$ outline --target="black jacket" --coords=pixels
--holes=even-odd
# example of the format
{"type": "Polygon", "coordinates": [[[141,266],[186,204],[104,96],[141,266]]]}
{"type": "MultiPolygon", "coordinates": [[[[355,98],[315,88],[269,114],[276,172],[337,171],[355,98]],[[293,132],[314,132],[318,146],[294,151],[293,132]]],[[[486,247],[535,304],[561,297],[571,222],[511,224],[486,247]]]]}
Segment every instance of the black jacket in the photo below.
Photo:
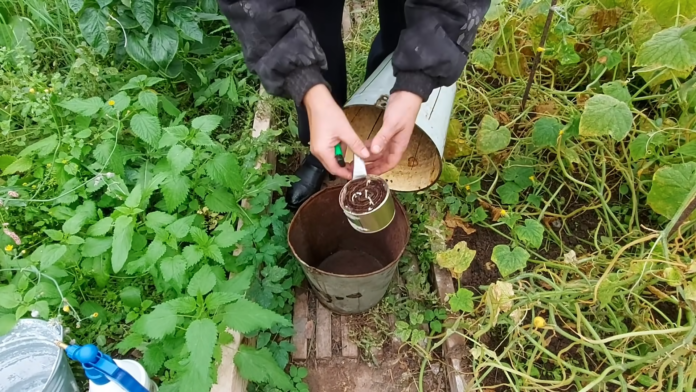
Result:
{"type": "MultiPolygon", "coordinates": [[[[295,7],[295,0],[217,0],[241,42],[247,66],[259,76],[264,87],[270,94],[292,98],[299,105],[306,92],[317,84],[326,84],[320,71],[327,68],[325,56],[305,15],[295,7]]],[[[465,65],[477,31],[490,5],[490,0],[406,0],[405,10],[407,28],[402,33],[393,57],[393,65],[396,81],[393,91],[408,91],[416,94],[426,100],[434,88],[453,84],[458,79],[465,65]]]]}

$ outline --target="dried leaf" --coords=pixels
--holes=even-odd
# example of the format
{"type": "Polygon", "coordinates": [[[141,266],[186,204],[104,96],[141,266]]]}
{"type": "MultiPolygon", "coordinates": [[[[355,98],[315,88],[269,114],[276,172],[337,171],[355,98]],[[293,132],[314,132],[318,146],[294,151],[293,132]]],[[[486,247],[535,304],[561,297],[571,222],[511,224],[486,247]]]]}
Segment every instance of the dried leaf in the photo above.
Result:
{"type": "Polygon", "coordinates": [[[504,281],[498,281],[490,286],[485,296],[488,309],[491,315],[491,323],[494,327],[497,324],[497,320],[500,313],[509,311],[513,305],[514,292],[512,284],[504,281]]]}
{"type": "Polygon", "coordinates": [[[453,215],[448,212],[446,216],[444,221],[446,226],[451,229],[458,227],[462,229],[468,236],[476,232],[476,229],[466,222],[464,222],[462,218],[456,215],[453,215]]]}
{"type": "Polygon", "coordinates": [[[459,279],[463,273],[468,269],[476,255],[476,251],[468,248],[466,241],[461,241],[454,246],[453,248],[436,254],[436,260],[439,266],[448,270],[449,270],[453,278],[459,279]]]}

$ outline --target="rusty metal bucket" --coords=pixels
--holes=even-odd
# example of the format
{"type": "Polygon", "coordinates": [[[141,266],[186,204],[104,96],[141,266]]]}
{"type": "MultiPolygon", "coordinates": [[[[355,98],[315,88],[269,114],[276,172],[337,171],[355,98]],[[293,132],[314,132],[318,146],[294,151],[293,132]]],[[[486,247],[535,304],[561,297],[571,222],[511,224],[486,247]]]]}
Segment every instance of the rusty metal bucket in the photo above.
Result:
{"type": "Polygon", "coordinates": [[[290,225],[288,239],[291,250],[299,262],[310,283],[312,289],[321,303],[331,311],[343,314],[362,313],[374,306],[383,298],[396,270],[398,262],[406,247],[410,236],[410,226],[404,209],[394,197],[395,215],[390,225],[380,232],[368,234],[359,232],[352,228],[339,204],[339,194],[342,188],[338,186],[324,189],[313,196],[300,207],[290,225]]]}

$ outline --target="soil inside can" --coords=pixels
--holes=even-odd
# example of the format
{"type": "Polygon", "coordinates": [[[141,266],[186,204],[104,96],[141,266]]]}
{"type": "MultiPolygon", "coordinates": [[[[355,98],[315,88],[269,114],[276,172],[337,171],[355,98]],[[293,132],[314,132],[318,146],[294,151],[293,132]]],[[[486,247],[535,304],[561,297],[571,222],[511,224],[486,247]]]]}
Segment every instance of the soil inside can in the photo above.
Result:
{"type": "Polygon", "coordinates": [[[388,197],[389,190],[386,184],[383,180],[376,179],[372,179],[368,177],[349,182],[346,187],[342,202],[348,212],[356,214],[363,214],[371,211],[380,206],[383,201],[388,197]]]}
{"type": "Polygon", "coordinates": [[[358,275],[367,274],[378,270],[384,267],[384,264],[371,254],[361,250],[340,250],[324,260],[317,268],[323,271],[335,274],[344,275],[358,275]]]}

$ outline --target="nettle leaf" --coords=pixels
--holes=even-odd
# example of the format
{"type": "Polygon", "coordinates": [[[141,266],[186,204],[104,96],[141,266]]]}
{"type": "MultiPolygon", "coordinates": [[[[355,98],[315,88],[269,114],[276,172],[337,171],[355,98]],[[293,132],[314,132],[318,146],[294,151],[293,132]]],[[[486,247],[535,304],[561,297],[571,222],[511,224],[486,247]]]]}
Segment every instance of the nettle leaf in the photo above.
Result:
{"type": "Polygon", "coordinates": [[[139,24],[142,26],[143,30],[147,32],[149,30],[153,23],[155,12],[155,4],[154,0],[132,0],[131,5],[131,10],[139,24]]]}
{"type": "Polygon", "coordinates": [[[58,144],[58,138],[56,134],[54,134],[28,146],[21,151],[17,156],[21,157],[35,154],[40,157],[44,157],[54,152],[58,144]]]}
{"type": "Polygon", "coordinates": [[[241,168],[235,155],[230,153],[222,153],[217,155],[207,163],[205,167],[206,172],[211,179],[217,183],[226,187],[236,192],[242,192],[244,185],[244,180],[242,174],[241,168]]]}
{"type": "Polygon", "coordinates": [[[96,237],[100,237],[106,235],[111,229],[113,225],[113,219],[110,217],[105,217],[93,225],[88,228],[87,233],[88,236],[96,237]]]}
{"type": "Polygon", "coordinates": [[[178,34],[174,28],[166,25],[159,25],[151,28],[149,32],[151,34],[150,53],[153,59],[162,70],[166,70],[169,65],[173,60],[178,48],[179,40],[178,34]]]}
{"type": "Polygon", "coordinates": [[[57,105],[80,115],[89,117],[97,113],[105,105],[101,98],[97,97],[93,97],[88,99],[84,99],[74,98],[68,101],[59,103],[57,105]]]}
{"type": "Polygon", "coordinates": [[[46,246],[43,250],[41,254],[40,260],[41,264],[41,270],[44,270],[50,267],[54,264],[66,253],[67,249],[66,245],[58,244],[51,244],[46,246]]]}
{"type": "Polygon", "coordinates": [[[66,234],[70,235],[78,233],[86,222],[96,217],[96,206],[94,202],[88,200],[83,203],[83,205],[77,207],[73,216],[65,222],[62,227],[62,231],[66,234]]]}
{"type": "Polygon", "coordinates": [[[221,248],[228,248],[236,245],[250,233],[244,230],[236,230],[232,225],[228,225],[225,229],[219,231],[219,233],[214,238],[214,243],[221,248]]]}
{"type": "Polygon", "coordinates": [[[134,229],[134,221],[132,217],[126,216],[119,216],[115,222],[112,248],[112,257],[111,259],[113,272],[117,273],[121,270],[126,261],[132,245],[132,240],[134,229]]]}
{"type": "Polygon", "coordinates": [[[22,301],[22,297],[17,290],[17,286],[11,284],[10,285],[0,286],[0,307],[7,309],[13,309],[19,305],[22,301]]]}
{"type": "Polygon", "coordinates": [[[119,352],[119,354],[124,355],[129,351],[140,346],[145,342],[143,336],[137,333],[131,333],[114,346],[119,352]]]}
{"type": "Polygon", "coordinates": [[[270,310],[266,309],[255,303],[242,298],[235,302],[226,306],[224,315],[223,322],[227,327],[245,334],[261,329],[268,329],[277,324],[283,326],[290,326],[293,324],[282,316],[270,310]]]}
{"type": "MultiPolygon", "coordinates": [[[[696,162],[689,162],[663,167],[657,170],[653,176],[652,186],[648,194],[647,201],[648,205],[657,213],[664,216],[669,219],[673,218],[677,211],[685,200],[694,184],[696,184],[696,162]]],[[[691,214],[690,219],[696,219],[696,212],[691,214]]]]}
{"type": "Polygon", "coordinates": [[[182,250],[182,255],[186,261],[188,269],[189,268],[197,264],[204,256],[203,252],[198,245],[190,245],[182,250]]]}
{"type": "Polygon", "coordinates": [[[166,182],[162,184],[161,188],[168,210],[173,211],[183,203],[187,199],[190,188],[190,182],[189,177],[181,175],[170,174],[168,177],[166,182]]]}
{"type": "Polygon", "coordinates": [[[142,362],[143,366],[149,374],[156,374],[160,370],[166,359],[166,355],[163,347],[161,343],[159,344],[149,344],[143,355],[142,362]]]}
{"type": "Polygon", "coordinates": [[[234,294],[243,295],[249,289],[251,285],[251,281],[254,276],[255,272],[255,268],[250,266],[243,271],[235,275],[231,278],[224,282],[219,284],[219,290],[222,292],[232,293],[234,294]]]}
{"type": "Polygon", "coordinates": [[[154,116],[157,116],[158,112],[158,99],[157,95],[153,92],[148,90],[144,90],[139,93],[138,97],[138,101],[143,108],[147,111],[154,116]]]}
{"type": "MultiPolygon", "coordinates": [[[[189,365],[186,371],[192,371],[198,373],[198,378],[203,379],[209,377],[209,372],[215,347],[217,343],[217,324],[210,319],[204,318],[205,319],[195,320],[189,325],[185,336],[187,349],[190,353],[189,360],[189,365]]],[[[199,385],[194,386],[199,388],[199,385]]],[[[187,390],[194,390],[192,389],[184,389],[187,390]]]]}
{"type": "Polygon", "coordinates": [[[199,130],[202,132],[209,134],[219,126],[222,120],[222,117],[217,115],[205,115],[193,119],[191,124],[192,128],[199,130]]]}
{"type": "Polygon", "coordinates": [[[505,277],[516,271],[524,269],[530,256],[528,252],[522,248],[518,247],[512,250],[508,245],[496,245],[493,250],[491,259],[497,266],[502,276],[505,277]]]}
{"type": "Polygon", "coordinates": [[[696,32],[694,32],[694,25],[688,25],[684,27],[674,27],[658,32],[649,40],[643,44],[638,52],[636,59],[636,66],[643,66],[652,70],[663,67],[677,71],[692,71],[696,63],[696,32]]]}
{"type": "Polygon", "coordinates": [[[85,257],[96,257],[103,254],[111,248],[113,241],[113,237],[105,237],[99,238],[87,237],[85,242],[82,246],[82,255],[85,257]]]}
{"type": "Polygon", "coordinates": [[[242,344],[234,358],[234,362],[243,378],[258,383],[267,383],[282,390],[292,390],[294,386],[291,380],[284,370],[279,367],[272,354],[266,347],[259,350],[253,348],[242,344]]]}
{"type": "Polygon", "coordinates": [[[206,264],[201,267],[193,276],[190,281],[188,286],[187,291],[190,296],[195,297],[199,294],[204,295],[210,292],[214,287],[217,281],[215,275],[209,266],[206,264]]]}
{"type": "Polygon", "coordinates": [[[32,166],[32,162],[31,158],[27,157],[23,157],[14,161],[5,168],[2,173],[4,175],[9,175],[17,173],[21,173],[26,172],[30,170],[32,166]]]}
{"type": "Polygon", "coordinates": [[[526,245],[536,249],[540,248],[542,243],[544,231],[544,226],[535,219],[526,219],[523,225],[519,225],[514,228],[514,233],[520,241],[526,245]]]}
{"type": "Polygon", "coordinates": [[[167,13],[169,20],[183,32],[185,36],[189,37],[194,40],[202,43],[204,35],[199,27],[195,17],[195,12],[189,8],[180,6],[173,9],[169,9],[167,13]]]}
{"type": "Polygon", "coordinates": [[[546,117],[536,121],[532,132],[532,140],[535,147],[556,147],[560,132],[563,128],[563,126],[557,119],[546,117]]]}
{"type": "Polygon", "coordinates": [[[130,125],[132,130],[138,137],[142,139],[148,144],[152,146],[155,146],[160,137],[161,131],[160,124],[158,118],[148,113],[137,113],[131,118],[130,125]]]}
{"type": "Polygon", "coordinates": [[[218,246],[214,245],[210,245],[204,248],[204,252],[205,256],[206,256],[212,260],[224,265],[225,262],[223,257],[221,251],[218,246]]]}
{"type": "Polygon", "coordinates": [[[460,288],[457,292],[449,297],[448,302],[452,311],[457,312],[461,311],[463,312],[470,313],[474,311],[473,292],[467,289],[460,288]]]}
{"type": "Polygon", "coordinates": [[[183,238],[188,234],[192,224],[195,218],[195,215],[191,215],[179,219],[167,226],[166,230],[174,236],[179,239],[183,238]]]}
{"type": "Polygon", "coordinates": [[[477,149],[482,154],[490,154],[504,149],[509,145],[511,138],[511,134],[508,128],[503,126],[499,127],[498,121],[490,115],[485,115],[480,125],[477,135],[477,149]]]}
{"type": "Polygon", "coordinates": [[[584,111],[581,117],[579,127],[581,136],[602,136],[609,135],[616,140],[622,140],[632,128],[633,121],[633,117],[627,104],[607,95],[595,95],[586,102],[584,111]]]}
{"type": "Polygon", "coordinates": [[[165,281],[180,281],[184,274],[186,269],[186,260],[180,255],[176,255],[176,256],[163,259],[160,264],[160,269],[163,277],[165,281]]]}
{"type": "Polygon", "coordinates": [[[214,292],[206,296],[206,307],[211,311],[216,311],[219,307],[242,298],[239,294],[232,293],[226,292],[214,292]]]}
{"type": "Polygon", "coordinates": [[[148,228],[155,229],[163,227],[172,223],[177,219],[174,216],[161,211],[154,211],[148,214],[147,214],[146,218],[145,223],[148,228]]]}
{"type": "Polygon", "coordinates": [[[180,174],[193,160],[194,153],[193,149],[177,144],[172,146],[167,155],[167,159],[169,163],[172,172],[176,175],[180,174]]]}
{"type": "Polygon", "coordinates": [[[191,143],[197,146],[211,146],[215,145],[215,143],[209,135],[203,132],[199,131],[194,136],[191,140],[191,143]]]}
{"type": "Polygon", "coordinates": [[[216,188],[213,192],[208,195],[205,200],[205,205],[212,211],[218,213],[225,213],[233,211],[238,208],[238,202],[236,197],[232,194],[221,188],[216,188]]]}
{"type": "Polygon", "coordinates": [[[640,4],[647,9],[654,19],[664,27],[674,26],[678,15],[687,20],[696,17],[696,4],[691,0],[640,0],[640,4]]]}
{"type": "Polygon", "coordinates": [[[109,51],[110,45],[106,31],[106,28],[108,20],[107,15],[101,10],[91,7],[87,7],[82,13],[78,21],[79,28],[84,38],[97,53],[105,57],[109,51]]]}
{"type": "Polygon", "coordinates": [[[178,317],[175,308],[167,302],[166,303],[156,306],[152,312],[143,316],[133,325],[132,329],[133,331],[157,340],[161,339],[167,335],[172,334],[176,329],[178,317]]]}
{"type": "Polygon", "coordinates": [[[453,248],[436,254],[436,260],[438,265],[443,268],[449,270],[453,278],[461,278],[462,273],[468,269],[476,255],[476,251],[468,248],[466,241],[459,241],[453,248]]]}

